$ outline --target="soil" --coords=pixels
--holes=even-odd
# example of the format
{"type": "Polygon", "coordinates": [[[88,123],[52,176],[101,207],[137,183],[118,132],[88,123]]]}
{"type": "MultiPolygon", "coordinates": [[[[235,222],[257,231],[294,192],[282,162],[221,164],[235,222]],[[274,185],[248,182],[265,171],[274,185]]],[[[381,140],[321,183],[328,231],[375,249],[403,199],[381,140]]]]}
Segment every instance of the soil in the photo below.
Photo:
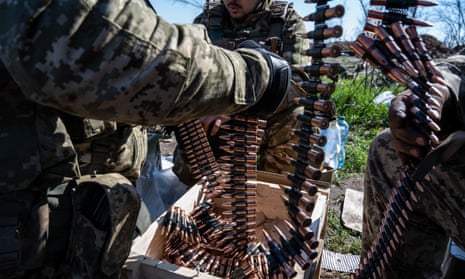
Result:
{"type": "Polygon", "coordinates": [[[358,174],[353,174],[348,178],[337,180],[337,184],[333,184],[331,188],[330,196],[329,207],[334,209],[339,212],[342,208],[344,195],[347,188],[353,189],[359,191],[363,191],[363,173],[356,173],[358,174]]]}
{"type": "MultiPolygon", "coordinates": [[[[337,212],[342,212],[342,208],[346,189],[353,189],[359,191],[363,191],[363,181],[364,173],[358,173],[356,174],[352,174],[351,177],[339,180],[337,180],[337,184],[333,184],[331,188],[329,201],[328,206],[329,208],[334,210],[337,212]]],[[[320,271],[320,279],[349,279],[351,274],[328,270],[322,268],[320,271]]]]}

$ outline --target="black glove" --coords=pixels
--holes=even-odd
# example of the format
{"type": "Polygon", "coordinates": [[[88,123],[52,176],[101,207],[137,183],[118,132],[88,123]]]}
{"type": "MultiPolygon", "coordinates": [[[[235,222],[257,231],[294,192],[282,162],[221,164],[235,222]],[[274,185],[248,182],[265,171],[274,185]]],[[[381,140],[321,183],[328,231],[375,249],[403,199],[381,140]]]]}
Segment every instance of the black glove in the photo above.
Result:
{"type": "Polygon", "coordinates": [[[238,45],[238,48],[247,48],[255,50],[261,53],[266,60],[270,69],[270,79],[268,86],[263,95],[257,103],[245,111],[248,113],[270,117],[275,112],[287,96],[287,90],[290,84],[291,73],[291,69],[288,63],[278,55],[267,50],[256,42],[251,40],[247,40],[238,45]]]}

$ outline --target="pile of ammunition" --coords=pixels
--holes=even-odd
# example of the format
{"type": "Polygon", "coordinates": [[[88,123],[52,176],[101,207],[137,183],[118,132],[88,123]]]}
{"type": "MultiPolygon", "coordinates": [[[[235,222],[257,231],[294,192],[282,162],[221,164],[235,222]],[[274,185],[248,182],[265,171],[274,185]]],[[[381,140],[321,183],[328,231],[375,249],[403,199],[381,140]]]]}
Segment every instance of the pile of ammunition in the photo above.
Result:
{"type": "Polygon", "coordinates": [[[308,181],[302,183],[309,193],[299,193],[298,203],[294,204],[289,198],[296,196],[291,187],[283,186],[284,192],[282,197],[293,219],[303,226],[297,226],[285,220],[281,223],[265,224],[263,228],[257,228],[257,193],[256,189],[257,173],[257,151],[267,122],[254,115],[234,115],[232,120],[221,127],[230,133],[220,135],[225,144],[219,148],[227,154],[220,156],[219,165],[212,152],[204,130],[200,122],[195,120],[179,125],[178,129],[182,144],[193,171],[202,186],[202,197],[192,212],[188,214],[176,206],[171,208],[165,213],[161,231],[166,240],[164,258],[168,261],[181,266],[189,267],[224,278],[293,278],[297,273],[294,267],[296,263],[303,269],[308,269],[312,260],[319,256],[316,250],[319,243],[314,237],[314,233],[309,227],[312,221],[307,212],[312,212],[316,200],[310,197],[317,193],[317,187],[308,181]],[[265,240],[263,244],[256,235],[262,233],[265,240]]]}
{"type": "Polygon", "coordinates": [[[164,259],[175,264],[192,268],[224,278],[292,278],[297,275],[296,266],[306,271],[320,255],[317,249],[320,243],[311,228],[312,222],[311,214],[315,206],[318,187],[311,181],[320,179],[322,174],[323,151],[315,146],[325,146],[326,138],[319,134],[320,129],[326,129],[334,118],[335,108],[330,98],[335,89],[335,84],[340,65],[325,62],[325,58],[340,56],[341,50],[337,45],[327,46],[325,40],[342,36],[341,26],[329,27],[325,21],[343,16],[345,10],[341,4],[331,9],[326,1],[306,0],[306,2],[316,4],[316,11],[304,17],[305,21],[313,21],[316,27],[313,31],[299,35],[313,41],[312,46],[301,54],[313,57],[311,65],[292,65],[292,69],[304,77],[301,81],[294,81],[293,85],[303,92],[306,97],[296,98],[295,103],[304,107],[304,113],[295,116],[300,125],[294,132],[299,138],[299,142],[291,146],[299,155],[295,158],[283,158],[295,167],[295,172],[287,174],[288,186],[281,184],[283,207],[288,211],[288,218],[279,222],[257,223],[257,153],[267,122],[256,115],[235,114],[230,121],[220,127],[224,133],[219,138],[225,143],[220,148],[225,155],[215,158],[202,125],[197,119],[177,126],[181,141],[179,143],[185,151],[193,173],[202,187],[201,197],[192,212],[188,213],[176,207],[171,207],[165,214],[162,224],[162,233],[165,238],[164,259]]]}
{"type": "MultiPolygon", "coordinates": [[[[367,22],[364,29],[364,33],[360,34],[351,48],[357,55],[395,81],[403,84],[414,93],[413,101],[417,107],[408,112],[413,115],[418,128],[429,137],[431,150],[440,143],[436,134],[440,129],[436,122],[438,118],[437,113],[430,107],[437,105],[434,96],[440,96],[441,93],[431,86],[432,82],[445,84],[439,71],[429,55],[421,37],[417,34],[416,26],[431,26],[426,22],[408,16],[414,13],[419,6],[432,6],[437,4],[433,2],[418,0],[371,0],[370,4],[379,9],[369,9],[367,22]]],[[[359,269],[355,272],[354,277],[359,278],[377,278],[388,263],[405,228],[405,224],[408,219],[408,212],[413,210],[412,204],[418,201],[419,193],[423,192],[423,187],[418,179],[412,178],[418,161],[413,159],[407,164],[401,178],[391,193],[386,211],[378,232],[377,238],[372,245],[370,253],[361,261],[359,269]]]]}

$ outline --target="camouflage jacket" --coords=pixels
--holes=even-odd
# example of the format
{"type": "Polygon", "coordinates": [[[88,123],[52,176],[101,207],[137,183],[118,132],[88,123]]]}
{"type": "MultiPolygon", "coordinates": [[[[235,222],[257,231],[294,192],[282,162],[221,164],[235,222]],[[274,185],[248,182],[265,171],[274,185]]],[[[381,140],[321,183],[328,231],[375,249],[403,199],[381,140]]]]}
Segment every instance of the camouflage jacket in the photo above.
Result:
{"type": "Polygon", "coordinates": [[[465,130],[465,49],[462,52],[458,54],[438,62],[438,66],[439,66],[452,94],[451,102],[447,108],[443,113],[447,112],[449,116],[453,117],[454,121],[450,121],[451,117],[443,118],[440,124],[442,130],[446,135],[455,130],[465,130]]]}
{"type": "Polygon", "coordinates": [[[66,0],[53,2],[38,0],[0,2],[0,12],[2,23],[0,30],[0,70],[1,75],[0,94],[0,126],[2,131],[0,141],[0,160],[3,164],[0,174],[0,192],[24,189],[45,175],[53,175],[58,181],[64,176],[73,176],[77,173],[73,166],[76,158],[71,142],[57,110],[93,119],[112,120],[125,123],[148,125],[160,124],[176,124],[205,115],[224,113],[236,113],[255,103],[261,96],[267,86],[269,71],[265,60],[255,51],[244,49],[233,52],[210,45],[206,29],[199,25],[172,25],[163,20],[142,0],[84,1],[66,0]]]}
{"type": "Polygon", "coordinates": [[[196,17],[194,22],[202,24],[206,26],[213,44],[221,46],[228,49],[235,49],[242,41],[250,39],[256,41],[264,46],[269,50],[274,52],[285,58],[291,64],[308,64],[308,57],[301,55],[301,51],[308,48],[308,41],[295,34],[306,32],[306,27],[304,22],[297,12],[293,9],[293,3],[285,1],[271,1],[270,7],[263,8],[248,15],[243,22],[239,23],[233,21],[221,1],[209,2],[209,4],[204,12],[196,17]]]}

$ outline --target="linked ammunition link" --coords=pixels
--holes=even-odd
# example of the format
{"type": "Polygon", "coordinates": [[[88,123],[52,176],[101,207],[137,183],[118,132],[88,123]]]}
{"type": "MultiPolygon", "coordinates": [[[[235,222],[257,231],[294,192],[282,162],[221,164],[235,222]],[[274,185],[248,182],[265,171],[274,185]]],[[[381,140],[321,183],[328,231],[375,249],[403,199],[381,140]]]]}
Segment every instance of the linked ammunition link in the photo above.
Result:
{"type": "MultiPolygon", "coordinates": [[[[177,207],[172,207],[167,211],[161,224],[161,232],[166,240],[163,258],[178,265],[189,267],[218,276],[228,278],[293,278],[296,274],[295,263],[303,269],[307,269],[319,254],[316,249],[319,243],[310,227],[312,221],[309,215],[315,207],[317,187],[305,178],[300,182],[302,191],[297,193],[293,187],[280,185],[283,190],[283,201],[289,211],[291,222],[286,221],[280,228],[276,225],[257,231],[257,216],[256,212],[257,198],[256,184],[257,176],[257,151],[267,122],[252,115],[234,115],[232,120],[222,126],[221,130],[229,132],[220,136],[225,143],[219,147],[226,155],[220,156],[218,164],[214,156],[202,126],[197,119],[178,126],[180,142],[192,167],[192,171],[201,181],[203,196],[190,215],[177,207]],[[256,236],[262,231],[266,243],[261,243],[256,236]]],[[[307,158],[319,163],[322,159],[320,153],[315,154],[306,149],[307,158]]],[[[315,102],[316,106],[325,107],[324,103],[315,102]]],[[[295,145],[297,149],[306,147],[295,145]]]]}
{"type": "MultiPolygon", "coordinates": [[[[408,16],[415,13],[417,7],[424,6],[435,6],[434,2],[418,0],[371,0],[369,4],[379,9],[370,9],[364,31],[351,46],[352,50],[360,57],[396,82],[403,84],[416,95],[416,108],[408,112],[415,117],[418,128],[430,138],[430,151],[440,143],[436,133],[440,131],[439,125],[432,119],[437,119],[435,113],[430,107],[435,104],[434,95],[441,95],[430,84],[434,82],[445,84],[439,71],[429,55],[421,38],[416,31],[416,26],[432,26],[428,23],[408,16]]],[[[352,277],[357,278],[376,278],[381,276],[384,270],[404,233],[409,214],[413,209],[413,204],[418,202],[419,194],[424,191],[421,181],[414,181],[413,176],[417,163],[413,160],[405,165],[405,170],[395,188],[392,189],[384,215],[375,240],[366,256],[362,259],[358,270],[356,270],[352,277]]]]}
{"type": "Polygon", "coordinates": [[[265,224],[264,229],[257,229],[257,191],[256,187],[257,173],[257,155],[266,121],[252,115],[234,115],[232,120],[221,126],[222,133],[220,138],[224,143],[219,149],[225,154],[215,158],[201,123],[195,120],[179,125],[180,144],[185,151],[193,173],[202,186],[202,197],[191,213],[187,214],[179,208],[173,207],[167,211],[161,225],[163,235],[166,239],[164,258],[175,264],[189,267],[224,278],[292,278],[297,274],[295,266],[305,270],[312,266],[319,253],[317,249],[320,244],[311,228],[312,222],[311,216],[316,203],[318,187],[311,181],[321,179],[324,154],[319,146],[324,146],[327,140],[318,130],[328,128],[330,121],[334,119],[335,107],[330,98],[335,89],[335,82],[340,68],[338,64],[324,62],[326,57],[338,57],[342,50],[336,45],[325,45],[325,39],[341,37],[343,28],[339,26],[330,27],[325,23],[329,19],[343,17],[344,6],[329,7],[326,1],[305,1],[316,4],[316,11],[304,17],[304,21],[315,21],[314,31],[299,35],[314,41],[311,47],[301,53],[312,57],[312,65],[292,65],[293,71],[298,71],[304,80],[292,83],[305,94],[305,98],[295,98],[294,103],[304,107],[304,113],[295,115],[300,125],[294,132],[300,140],[291,146],[298,154],[297,158],[285,157],[289,164],[295,167],[294,173],[286,174],[290,186],[280,185],[283,192],[281,196],[283,203],[287,209],[289,218],[280,224],[265,224]]]}
{"type": "Polygon", "coordinates": [[[201,179],[202,185],[205,185],[203,192],[206,196],[207,201],[219,195],[221,188],[221,184],[222,178],[213,152],[209,143],[204,129],[199,120],[193,120],[176,126],[179,134],[179,144],[186,154],[186,158],[191,165],[192,176],[193,175],[195,179],[201,179]]]}
{"type": "Polygon", "coordinates": [[[235,246],[237,250],[241,250],[244,256],[247,251],[248,243],[256,240],[255,230],[256,224],[256,213],[257,197],[256,192],[257,170],[257,154],[263,130],[266,126],[266,121],[262,120],[255,116],[249,115],[236,115],[233,120],[224,125],[223,129],[229,129],[233,131],[243,131],[246,136],[239,140],[226,140],[224,146],[219,147],[231,155],[223,158],[224,162],[220,167],[227,173],[227,183],[229,187],[225,187],[222,196],[227,197],[228,202],[222,204],[227,207],[222,213],[227,222],[234,224],[235,232],[235,246]],[[252,158],[255,160],[248,160],[237,162],[234,158],[252,158]],[[257,135],[254,137],[249,137],[252,135],[257,135]]]}
{"type": "MultiPolygon", "coordinates": [[[[341,48],[335,44],[329,45],[325,42],[329,39],[339,38],[342,34],[343,30],[341,26],[329,26],[327,22],[332,19],[342,17],[346,11],[341,4],[331,8],[327,0],[305,0],[306,3],[316,4],[314,12],[303,17],[304,21],[314,21],[314,30],[299,35],[312,41],[309,48],[300,54],[313,57],[310,65],[292,65],[292,69],[307,77],[302,81],[293,84],[304,93],[305,97],[296,99],[295,103],[304,106],[304,112],[295,116],[299,123],[299,128],[293,131],[299,139],[298,143],[291,146],[298,153],[297,158],[287,158],[290,164],[295,165],[295,172],[287,175],[291,186],[281,186],[284,191],[283,200],[288,209],[289,217],[293,224],[286,221],[288,236],[275,227],[273,231],[281,242],[282,250],[292,255],[296,252],[291,249],[297,247],[311,258],[319,256],[316,250],[319,242],[313,239],[314,234],[310,228],[312,222],[311,215],[314,205],[312,197],[317,192],[316,187],[312,181],[321,179],[323,166],[324,152],[321,148],[327,141],[326,137],[320,134],[321,129],[328,129],[330,121],[335,119],[335,104],[330,98],[335,89],[335,85],[340,69],[339,63],[328,63],[326,58],[333,58],[341,55],[341,48]]],[[[296,261],[302,268],[306,268],[306,262],[296,256],[296,261]]],[[[289,268],[285,268],[288,274],[292,272],[289,268]]]]}

